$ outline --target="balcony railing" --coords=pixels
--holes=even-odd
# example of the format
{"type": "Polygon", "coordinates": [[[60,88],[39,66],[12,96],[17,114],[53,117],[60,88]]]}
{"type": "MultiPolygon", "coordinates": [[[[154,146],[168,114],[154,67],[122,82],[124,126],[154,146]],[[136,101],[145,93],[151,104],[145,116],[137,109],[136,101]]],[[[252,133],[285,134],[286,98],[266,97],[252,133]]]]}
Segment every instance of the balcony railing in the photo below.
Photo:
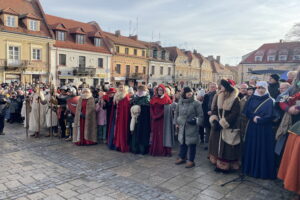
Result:
{"type": "Polygon", "coordinates": [[[133,79],[145,79],[146,77],[146,75],[142,73],[130,73],[132,74],[126,73],[126,78],[133,79]]]}
{"type": "Polygon", "coordinates": [[[95,76],[96,72],[96,68],[86,68],[77,67],[73,68],[73,75],[76,76],[91,76],[91,77],[95,76]]]}

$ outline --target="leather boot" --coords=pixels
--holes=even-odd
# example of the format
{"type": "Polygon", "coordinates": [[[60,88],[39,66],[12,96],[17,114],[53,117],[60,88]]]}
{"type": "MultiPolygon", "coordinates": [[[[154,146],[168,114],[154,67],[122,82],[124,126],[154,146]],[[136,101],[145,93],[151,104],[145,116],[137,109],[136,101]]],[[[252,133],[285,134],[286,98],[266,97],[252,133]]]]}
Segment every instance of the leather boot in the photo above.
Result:
{"type": "Polygon", "coordinates": [[[176,162],[175,163],[176,165],[180,165],[186,163],[186,160],[185,159],[177,158],[176,162]]]}
{"type": "Polygon", "coordinates": [[[185,168],[193,168],[195,165],[195,163],[190,161],[188,161],[185,166],[185,168]]]}

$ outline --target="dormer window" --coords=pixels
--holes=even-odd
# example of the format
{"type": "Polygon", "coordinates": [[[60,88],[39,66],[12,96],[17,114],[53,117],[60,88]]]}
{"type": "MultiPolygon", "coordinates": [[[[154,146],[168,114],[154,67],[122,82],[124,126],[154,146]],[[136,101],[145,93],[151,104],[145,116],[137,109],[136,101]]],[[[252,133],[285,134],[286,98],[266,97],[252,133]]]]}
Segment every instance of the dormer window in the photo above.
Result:
{"type": "Polygon", "coordinates": [[[102,46],[101,45],[101,38],[94,38],[94,45],[98,47],[102,46]]]}
{"type": "Polygon", "coordinates": [[[255,62],[261,62],[263,57],[261,56],[255,56],[255,62]]]}
{"type": "Polygon", "coordinates": [[[166,53],[165,51],[162,51],[162,53],[161,57],[164,61],[166,57],[166,55],[165,57],[166,53]]]}
{"type": "Polygon", "coordinates": [[[80,44],[84,44],[85,42],[85,37],[84,39],[85,36],[81,34],[77,34],[76,37],[76,43],[80,44]]]}
{"type": "Polygon", "coordinates": [[[63,31],[56,31],[56,40],[63,41],[67,40],[66,39],[66,33],[63,31]]]}
{"type": "Polygon", "coordinates": [[[269,62],[271,61],[275,61],[275,56],[268,56],[268,58],[267,58],[269,62]]]}
{"type": "Polygon", "coordinates": [[[30,20],[29,23],[29,29],[33,31],[38,31],[39,30],[38,25],[39,24],[37,20],[30,20]]]}
{"type": "Polygon", "coordinates": [[[287,55],[280,55],[278,59],[280,60],[278,61],[286,61],[287,59],[287,55]]]}
{"type": "Polygon", "coordinates": [[[11,15],[7,15],[6,20],[6,26],[12,27],[16,27],[16,17],[11,15]]]}
{"type": "Polygon", "coordinates": [[[294,55],[293,58],[293,60],[295,60],[299,61],[300,59],[300,55],[294,55]]]}

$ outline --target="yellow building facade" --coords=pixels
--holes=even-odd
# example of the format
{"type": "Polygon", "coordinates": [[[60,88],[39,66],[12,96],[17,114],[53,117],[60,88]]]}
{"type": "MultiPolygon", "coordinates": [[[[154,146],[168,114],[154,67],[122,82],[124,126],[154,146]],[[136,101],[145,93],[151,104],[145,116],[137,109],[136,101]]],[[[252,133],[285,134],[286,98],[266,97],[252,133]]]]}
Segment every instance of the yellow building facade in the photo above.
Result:
{"type": "Polygon", "coordinates": [[[47,24],[46,23],[44,12],[38,0],[32,1],[26,1],[11,0],[7,1],[2,1],[0,5],[0,82],[7,82],[16,81],[26,83],[30,83],[39,81],[42,82],[47,82],[49,79],[49,72],[50,62],[49,49],[54,43],[53,37],[47,24]]]}
{"type": "Polygon", "coordinates": [[[54,44],[54,40],[48,38],[44,38],[36,37],[20,34],[4,32],[0,32],[0,82],[20,81],[24,83],[30,83],[38,81],[44,82],[48,81],[49,63],[49,49],[54,44]]]}
{"type": "Polygon", "coordinates": [[[136,36],[134,37],[128,37],[122,36],[117,32],[114,34],[105,32],[109,44],[111,44],[111,49],[113,49],[111,72],[111,83],[125,83],[131,86],[135,85],[144,84],[148,82],[148,68],[149,62],[147,56],[147,49],[145,45],[138,41],[136,36]]]}

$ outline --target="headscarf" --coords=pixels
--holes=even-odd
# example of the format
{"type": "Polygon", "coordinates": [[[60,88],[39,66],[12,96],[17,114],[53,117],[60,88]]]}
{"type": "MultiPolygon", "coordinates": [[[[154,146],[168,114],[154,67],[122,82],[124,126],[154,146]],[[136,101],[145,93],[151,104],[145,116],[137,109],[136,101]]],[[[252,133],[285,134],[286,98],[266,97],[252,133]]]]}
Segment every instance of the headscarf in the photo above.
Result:
{"type": "Polygon", "coordinates": [[[262,95],[259,94],[258,91],[259,90],[255,90],[254,96],[255,95],[256,96],[263,96],[267,94],[269,94],[268,87],[268,83],[265,81],[258,81],[256,85],[257,89],[258,87],[262,87],[266,89],[265,93],[262,95]]]}

